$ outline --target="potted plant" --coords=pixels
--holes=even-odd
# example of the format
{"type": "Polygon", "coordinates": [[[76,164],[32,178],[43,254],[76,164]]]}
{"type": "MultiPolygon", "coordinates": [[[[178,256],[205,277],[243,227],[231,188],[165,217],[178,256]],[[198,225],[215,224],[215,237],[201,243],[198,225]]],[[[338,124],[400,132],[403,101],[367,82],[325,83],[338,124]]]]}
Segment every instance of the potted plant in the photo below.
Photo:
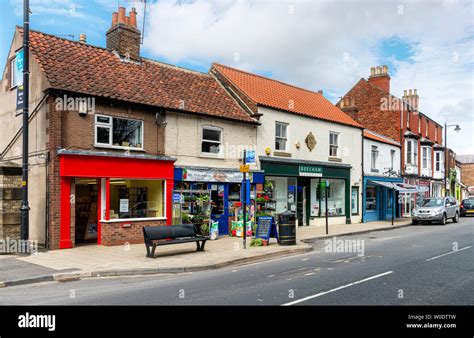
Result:
{"type": "Polygon", "coordinates": [[[209,232],[210,228],[209,223],[204,223],[202,224],[201,224],[200,228],[200,232],[202,236],[209,236],[209,232]]]}
{"type": "Polygon", "coordinates": [[[262,240],[262,246],[268,246],[269,242],[268,240],[262,240]]]}
{"type": "Polygon", "coordinates": [[[250,246],[255,247],[262,246],[263,241],[262,240],[261,238],[253,238],[251,241],[250,246]]]}

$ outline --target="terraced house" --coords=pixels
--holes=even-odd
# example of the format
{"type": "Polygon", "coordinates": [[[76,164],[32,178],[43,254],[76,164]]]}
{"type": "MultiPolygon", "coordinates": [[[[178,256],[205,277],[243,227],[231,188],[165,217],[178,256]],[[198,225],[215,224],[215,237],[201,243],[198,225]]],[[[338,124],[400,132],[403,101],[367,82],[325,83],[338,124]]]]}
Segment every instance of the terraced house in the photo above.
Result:
{"type": "MultiPolygon", "coordinates": [[[[109,245],[143,242],[142,226],[172,225],[172,198],[175,181],[175,170],[180,170],[178,182],[194,177],[192,183],[201,182],[202,167],[214,174],[205,183],[219,180],[228,183],[240,161],[240,157],[223,152],[223,146],[255,144],[258,121],[247,113],[213,76],[146,59],[140,56],[141,31],[137,28],[136,12],[133,8],[128,17],[124,7],[112,14],[112,25],[106,34],[108,47],[104,48],[88,45],[84,34],[79,41],[73,41],[35,31],[30,33],[31,45],[30,69],[31,73],[29,162],[30,166],[30,239],[37,240],[52,249],[69,248],[85,242],[109,245]],[[184,167],[187,175],[181,176],[184,167]]],[[[22,29],[18,27],[14,35],[0,88],[0,122],[2,129],[0,140],[0,161],[14,168],[21,160],[21,118],[16,116],[17,77],[16,58],[21,57],[22,29]]],[[[8,173],[16,173],[15,169],[9,169],[8,173]]]]}
{"type": "Polygon", "coordinates": [[[416,89],[405,90],[402,99],[391,93],[390,84],[390,77],[387,66],[371,67],[371,73],[368,79],[362,78],[344,95],[337,105],[365,128],[387,137],[401,144],[401,173],[407,188],[417,189],[417,193],[404,194],[403,206],[401,212],[401,216],[410,217],[411,209],[415,206],[417,198],[428,196],[444,196],[443,184],[445,167],[444,162],[444,149],[442,136],[443,126],[419,110],[419,97],[416,89]]]}
{"type": "Polygon", "coordinates": [[[214,64],[210,71],[251,116],[259,121],[256,148],[259,168],[265,171],[265,182],[264,189],[256,194],[262,196],[263,200],[258,207],[261,212],[278,213],[286,211],[296,213],[298,225],[324,225],[326,214],[330,224],[342,224],[357,223],[361,221],[362,153],[362,126],[327,100],[321,92],[314,92],[219,64],[214,64]]]}

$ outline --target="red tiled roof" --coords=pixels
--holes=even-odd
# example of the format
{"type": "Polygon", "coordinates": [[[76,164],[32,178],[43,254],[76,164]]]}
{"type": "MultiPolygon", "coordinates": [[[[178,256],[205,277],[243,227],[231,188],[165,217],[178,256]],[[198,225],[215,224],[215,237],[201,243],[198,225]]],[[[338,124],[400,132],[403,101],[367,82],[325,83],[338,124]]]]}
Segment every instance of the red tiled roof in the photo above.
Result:
{"type": "Polygon", "coordinates": [[[363,136],[366,138],[380,142],[400,147],[400,143],[392,139],[381,135],[372,131],[365,129],[363,133],[363,136]]]}
{"type": "Polygon", "coordinates": [[[219,64],[213,64],[214,69],[218,71],[242,91],[253,101],[257,104],[290,112],[329,121],[356,127],[362,127],[357,122],[325,98],[322,94],[314,92],[250,73],[219,64]]]}
{"type": "MultiPolygon", "coordinates": [[[[31,44],[31,52],[37,60],[47,79],[51,88],[136,103],[225,118],[240,121],[257,123],[254,119],[250,117],[211,75],[177,67],[146,59],[142,59],[141,63],[125,62],[109,50],[64,39],[32,30],[30,34],[31,44]],[[183,101],[185,109],[179,109],[183,101]]],[[[22,33],[22,28],[17,29],[22,33]]]]}

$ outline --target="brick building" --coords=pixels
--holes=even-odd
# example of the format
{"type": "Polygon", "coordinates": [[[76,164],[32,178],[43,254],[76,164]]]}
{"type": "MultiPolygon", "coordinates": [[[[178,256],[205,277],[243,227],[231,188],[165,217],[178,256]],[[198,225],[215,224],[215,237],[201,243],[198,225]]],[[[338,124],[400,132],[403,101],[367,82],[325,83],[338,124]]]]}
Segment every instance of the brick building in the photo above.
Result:
{"type": "MultiPolygon", "coordinates": [[[[140,57],[141,32],[137,28],[135,9],[127,15],[124,7],[120,7],[118,12],[113,13],[111,26],[107,33],[107,49],[88,45],[83,34],[80,41],[72,41],[36,31],[30,32],[30,107],[29,172],[30,212],[30,239],[37,240],[52,249],[73,247],[81,241],[109,245],[142,242],[142,226],[171,225],[175,158],[167,155],[165,147],[166,125],[178,116],[194,117],[189,123],[220,121],[222,125],[231,124],[243,134],[248,129],[253,131],[258,123],[245,112],[211,75],[176,67],[140,57]]],[[[21,59],[22,29],[18,26],[14,35],[0,89],[0,121],[2,128],[0,139],[0,163],[21,163],[21,118],[17,116],[16,97],[20,79],[17,63],[21,59]]],[[[183,148],[189,139],[172,138],[172,142],[183,148]]]]}
{"type": "Polygon", "coordinates": [[[416,89],[405,90],[402,99],[392,94],[390,90],[390,77],[387,66],[371,67],[371,73],[368,79],[362,78],[347,92],[337,104],[341,109],[366,128],[390,138],[401,144],[401,166],[402,176],[407,184],[418,187],[420,193],[407,196],[403,210],[402,215],[409,216],[418,196],[443,196],[444,168],[444,151],[442,135],[443,126],[418,110],[419,102],[419,97],[416,89]]]}
{"type": "Polygon", "coordinates": [[[474,196],[474,155],[458,155],[457,158],[460,164],[462,182],[467,188],[467,192],[469,196],[474,196]]]}

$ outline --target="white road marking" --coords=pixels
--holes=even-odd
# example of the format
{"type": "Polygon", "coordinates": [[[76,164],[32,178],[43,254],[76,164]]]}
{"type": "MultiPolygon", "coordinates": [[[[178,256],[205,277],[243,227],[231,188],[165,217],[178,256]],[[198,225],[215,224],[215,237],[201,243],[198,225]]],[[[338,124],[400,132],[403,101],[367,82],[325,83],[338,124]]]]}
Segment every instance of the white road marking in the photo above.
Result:
{"type": "Polygon", "coordinates": [[[372,239],[374,241],[383,241],[399,238],[403,236],[395,236],[393,237],[380,238],[372,239]]]}
{"type": "Polygon", "coordinates": [[[304,274],[304,276],[308,276],[316,274],[314,273],[316,272],[312,272],[304,274]]]}
{"type": "Polygon", "coordinates": [[[330,293],[356,285],[361,283],[388,275],[393,273],[393,271],[387,271],[387,272],[376,275],[354,282],[323,292],[297,300],[283,304],[281,305],[284,306],[289,306],[304,302],[308,300],[316,298],[330,293]]]}
{"type": "Polygon", "coordinates": [[[302,261],[305,261],[309,259],[310,258],[306,258],[302,259],[302,261]]]}
{"type": "Polygon", "coordinates": [[[455,253],[471,248],[473,246],[468,246],[464,247],[454,251],[455,250],[442,254],[426,259],[426,261],[431,261],[436,259],[439,258],[455,253]]]}

